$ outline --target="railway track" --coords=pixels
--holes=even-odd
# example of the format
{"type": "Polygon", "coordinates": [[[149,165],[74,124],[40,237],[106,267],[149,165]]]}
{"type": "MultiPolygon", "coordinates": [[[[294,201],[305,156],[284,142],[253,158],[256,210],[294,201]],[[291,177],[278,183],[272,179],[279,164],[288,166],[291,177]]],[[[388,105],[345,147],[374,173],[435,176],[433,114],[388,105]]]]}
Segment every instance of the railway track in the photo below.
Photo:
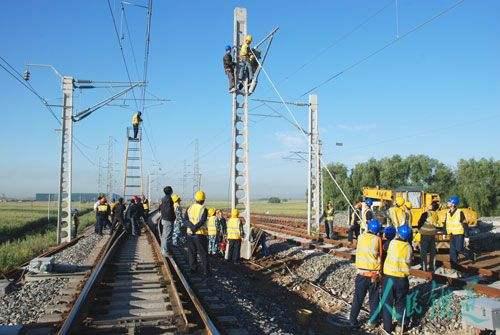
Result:
{"type": "MultiPolygon", "coordinates": [[[[335,231],[339,234],[340,240],[335,240],[324,238],[314,239],[307,234],[306,223],[305,218],[276,216],[259,214],[252,214],[252,225],[264,230],[278,238],[282,238],[308,249],[317,249],[354,262],[355,258],[355,245],[346,240],[347,230],[345,227],[336,227],[335,231]]],[[[500,252],[497,251],[481,254],[475,263],[463,260],[460,264],[460,269],[465,278],[454,278],[444,275],[424,271],[417,269],[412,269],[411,274],[416,277],[448,284],[452,286],[459,287],[469,286],[479,293],[496,298],[500,297],[500,289],[489,285],[499,280],[500,270],[500,252]]],[[[448,255],[437,255],[436,265],[447,269],[451,269],[448,255]]],[[[418,263],[420,255],[416,252],[414,263],[418,263]]]]}
{"type": "Polygon", "coordinates": [[[200,304],[193,300],[193,295],[189,293],[190,288],[185,286],[186,282],[182,276],[161,254],[160,248],[153,233],[149,227],[145,227],[142,235],[138,237],[129,236],[125,231],[115,233],[109,247],[105,251],[89,277],[64,321],[57,330],[58,334],[141,333],[154,334],[195,333],[218,334],[217,330],[200,304]]]}

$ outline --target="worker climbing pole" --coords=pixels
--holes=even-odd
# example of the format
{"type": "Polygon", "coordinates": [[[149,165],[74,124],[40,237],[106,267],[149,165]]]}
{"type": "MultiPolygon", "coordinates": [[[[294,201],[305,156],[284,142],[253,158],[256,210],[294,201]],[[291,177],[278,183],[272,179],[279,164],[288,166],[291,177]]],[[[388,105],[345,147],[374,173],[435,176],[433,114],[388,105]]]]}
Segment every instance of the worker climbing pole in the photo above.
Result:
{"type": "Polygon", "coordinates": [[[238,7],[234,9],[233,57],[234,61],[233,76],[227,75],[235,79],[235,85],[230,85],[230,91],[232,95],[232,143],[231,166],[231,208],[239,208],[244,224],[243,229],[244,233],[241,245],[241,257],[247,259],[251,257],[250,230],[250,193],[249,170],[248,125],[248,108],[249,96],[255,90],[260,69],[260,65],[264,62],[271,44],[276,28],[263,40],[252,48],[253,37],[247,33],[247,9],[238,7]],[[263,57],[257,48],[267,42],[263,57]],[[255,58],[261,58],[258,63],[255,58]]]}

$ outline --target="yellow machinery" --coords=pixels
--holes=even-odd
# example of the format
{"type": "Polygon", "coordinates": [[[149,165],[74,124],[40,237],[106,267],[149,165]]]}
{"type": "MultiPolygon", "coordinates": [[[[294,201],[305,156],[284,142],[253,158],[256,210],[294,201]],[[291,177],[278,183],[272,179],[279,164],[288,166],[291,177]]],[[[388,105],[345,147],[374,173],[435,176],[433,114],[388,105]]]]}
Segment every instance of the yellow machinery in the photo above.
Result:
{"type": "MultiPolygon", "coordinates": [[[[383,216],[383,212],[393,206],[396,197],[400,196],[412,203],[411,216],[411,225],[415,233],[414,240],[416,243],[421,239],[417,231],[418,222],[421,215],[429,206],[432,202],[436,201],[440,203],[438,228],[443,228],[447,212],[446,204],[442,204],[439,194],[426,192],[415,188],[408,188],[392,190],[390,189],[381,189],[377,187],[364,187],[362,190],[364,198],[370,198],[374,200],[373,211],[380,214],[377,216],[383,216]]],[[[476,211],[471,208],[461,208],[467,220],[469,227],[477,227],[478,215],[476,211]]],[[[437,248],[448,248],[449,236],[443,231],[436,236],[438,243],[437,248]],[[440,242],[444,242],[440,246],[440,242]]]]}

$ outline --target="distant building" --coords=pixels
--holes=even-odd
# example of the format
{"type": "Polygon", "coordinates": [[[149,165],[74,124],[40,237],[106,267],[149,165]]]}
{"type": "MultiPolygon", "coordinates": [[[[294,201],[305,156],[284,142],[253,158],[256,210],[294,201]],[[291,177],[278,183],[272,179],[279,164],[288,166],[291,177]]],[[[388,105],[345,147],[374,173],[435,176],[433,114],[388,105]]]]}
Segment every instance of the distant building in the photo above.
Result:
{"type": "MultiPolygon", "coordinates": [[[[99,196],[99,193],[72,193],[72,201],[89,202],[93,202],[97,201],[97,197],[99,196]]],[[[55,202],[58,198],[58,194],[54,193],[36,193],[35,196],[35,201],[48,201],[50,195],[50,200],[55,202]]],[[[118,199],[121,196],[117,194],[113,194],[112,198],[118,199]]]]}

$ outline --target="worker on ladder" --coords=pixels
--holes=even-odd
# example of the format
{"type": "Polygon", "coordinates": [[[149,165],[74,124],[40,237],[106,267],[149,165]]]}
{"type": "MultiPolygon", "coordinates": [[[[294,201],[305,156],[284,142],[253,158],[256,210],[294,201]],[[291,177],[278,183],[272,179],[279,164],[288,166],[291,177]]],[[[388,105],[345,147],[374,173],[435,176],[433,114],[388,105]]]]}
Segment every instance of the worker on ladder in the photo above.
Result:
{"type": "Polygon", "coordinates": [[[225,49],[225,53],[223,59],[223,64],[224,70],[228,78],[229,86],[229,93],[234,93],[236,89],[235,86],[235,63],[233,62],[233,58],[231,54],[232,48],[230,45],[226,45],[225,49]]]}
{"type": "Polygon", "coordinates": [[[246,35],[244,42],[241,46],[240,51],[239,49],[240,66],[239,79],[242,84],[246,80],[248,80],[248,84],[252,83],[253,75],[252,60],[253,56],[250,44],[251,44],[253,39],[251,35],[246,35]]]}
{"type": "Polygon", "coordinates": [[[379,234],[381,227],[380,221],[372,218],[367,225],[367,232],[360,235],[357,243],[356,254],[356,260],[355,265],[357,269],[357,275],[355,281],[355,287],[353,301],[351,309],[349,321],[353,328],[359,328],[358,317],[364,300],[367,293],[369,294],[370,316],[370,320],[368,324],[368,328],[374,328],[378,322],[375,313],[379,303],[379,294],[382,250],[382,241],[378,234],[379,234]]]}
{"type": "Polygon", "coordinates": [[[138,111],[138,112],[134,114],[132,118],[133,134],[133,139],[137,139],[139,128],[140,125],[143,120],[142,120],[140,111],[138,111]]]}
{"type": "Polygon", "coordinates": [[[193,273],[198,270],[197,263],[197,256],[199,257],[201,264],[201,269],[202,275],[207,276],[209,275],[209,269],[207,255],[208,246],[207,233],[208,235],[207,226],[207,220],[208,212],[204,204],[206,197],[205,193],[202,191],[197,191],[194,196],[195,202],[186,211],[184,218],[184,223],[187,228],[187,235],[188,257],[190,271],[193,273]]]}
{"type": "Polygon", "coordinates": [[[396,229],[402,225],[405,224],[406,218],[407,220],[405,201],[403,197],[400,196],[396,197],[395,202],[396,206],[391,207],[389,210],[389,218],[391,223],[396,229]]]}

